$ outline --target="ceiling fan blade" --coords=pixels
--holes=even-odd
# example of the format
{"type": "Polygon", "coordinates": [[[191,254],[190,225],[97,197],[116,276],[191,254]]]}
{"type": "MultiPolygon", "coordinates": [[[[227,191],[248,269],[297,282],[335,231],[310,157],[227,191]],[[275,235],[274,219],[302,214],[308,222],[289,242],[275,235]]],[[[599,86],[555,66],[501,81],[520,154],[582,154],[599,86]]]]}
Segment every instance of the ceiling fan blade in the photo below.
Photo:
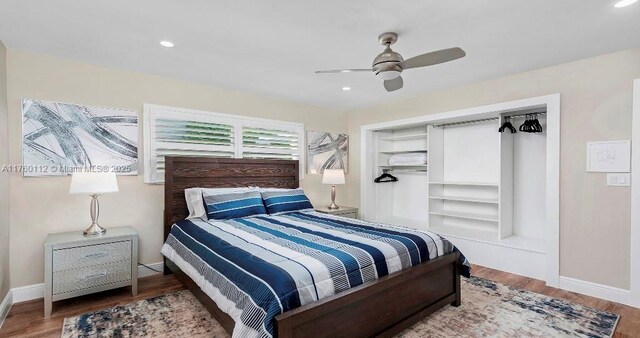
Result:
{"type": "Polygon", "coordinates": [[[319,74],[338,73],[342,73],[361,72],[371,72],[374,70],[370,69],[339,69],[337,70],[325,70],[317,71],[314,73],[319,74]]]}
{"type": "Polygon", "coordinates": [[[390,80],[385,80],[384,82],[384,86],[387,91],[390,92],[400,89],[403,87],[403,80],[401,76],[399,76],[395,78],[390,80]]]}
{"type": "Polygon", "coordinates": [[[403,61],[400,65],[402,69],[406,69],[422,67],[429,66],[446,62],[452,61],[466,56],[466,52],[460,48],[457,47],[453,48],[445,49],[416,56],[403,61]]]}

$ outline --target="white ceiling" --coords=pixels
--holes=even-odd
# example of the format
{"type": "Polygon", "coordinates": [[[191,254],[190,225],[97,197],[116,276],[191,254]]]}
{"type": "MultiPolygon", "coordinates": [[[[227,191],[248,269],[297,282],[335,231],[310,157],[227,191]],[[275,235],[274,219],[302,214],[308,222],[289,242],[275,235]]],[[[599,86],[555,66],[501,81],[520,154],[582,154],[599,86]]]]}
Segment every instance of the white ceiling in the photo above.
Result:
{"type": "Polygon", "coordinates": [[[623,9],[613,8],[614,0],[410,0],[396,1],[330,0],[312,1],[290,0],[221,1],[216,0],[0,0],[0,36],[9,48],[45,53],[90,63],[151,73],[217,86],[341,109],[355,108],[417,95],[426,92],[480,81],[628,48],[640,46],[640,2],[623,9]],[[393,48],[407,58],[429,51],[457,46],[467,50],[467,57],[450,63],[407,71],[403,75],[405,88],[390,94],[383,89],[382,81],[367,73],[316,75],[314,70],[341,68],[367,68],[382,48],[377,41],[378,34],[386,31],[399,32],[399,40],[393,48]],[[163,39],[174,41],[176,48],[162,48],[157,42],[163,39]],[[353,87],[349,92],[341,91],[342,86],[353,87]]]}

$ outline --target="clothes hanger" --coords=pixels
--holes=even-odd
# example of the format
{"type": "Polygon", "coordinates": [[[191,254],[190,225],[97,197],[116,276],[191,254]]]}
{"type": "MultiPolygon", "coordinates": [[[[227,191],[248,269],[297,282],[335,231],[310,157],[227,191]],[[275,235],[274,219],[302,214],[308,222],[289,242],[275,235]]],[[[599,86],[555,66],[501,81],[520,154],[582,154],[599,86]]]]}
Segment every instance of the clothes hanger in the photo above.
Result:
{"type": "Polygon", "coordinates": [[[523,132],[531,133],[534,132],[534,127],[533,129],[532,123],[533,123],[531,114],[526,114],[525,120],[524,122],[519,128],[520,131],[523,132]]]}
{"type": "Polygon", "coordinates": [[[537,117],[538,114],[536,113],[533,114],[534,118],[534,122],[533,125],[535,129],[535,132],[539,133],[543,132],[543,128],[539,122],[538,118],[537,117]]]}
{"type": "Polygon", "coordinates": [[[387,170],[384,170],[383,174],[378,177],[373,181],[376,183],[398,182],[398,178],[388,173],[387,170]]]}
{"type": "Polygon", "coordinates": [[[511,132],[512,133],[516,133],[517,131],[515,127],[511,124],[510,120],[510,116],[507,116],[506,115],[504,124],[500,127],[498,131],[502,133],[506,129],[508,128],[511,132]]]}
{"type": "Polygon", "coordinates": [[[529,115],[529,128],[528,132],[531,133],[535,133],[536,131],[535,123],[533,115],[529,115]]]}
{"type": "Polygon", "coordinates": [[[528,115],[526,115],[525,120],[523,123],[523,124],[520,125],[519,130],[519,131],[524,132],[526,132],[526,128],[528,124],[528,115]]]}
{"type": "Polygon", "coordinates": [[[376,183],[396,182],[398,181],[398,178],[388,173],[389,170],[385,169],[383,169],[383,174],[378,177],[373,181],[376,183]]]}

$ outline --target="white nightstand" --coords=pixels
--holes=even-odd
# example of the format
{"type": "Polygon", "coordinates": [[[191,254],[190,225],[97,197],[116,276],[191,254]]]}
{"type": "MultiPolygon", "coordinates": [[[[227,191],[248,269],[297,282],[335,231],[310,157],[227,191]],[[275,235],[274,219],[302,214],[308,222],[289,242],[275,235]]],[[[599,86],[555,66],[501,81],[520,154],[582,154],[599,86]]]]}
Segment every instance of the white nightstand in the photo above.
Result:
{"type": "Polygon", "coordinates": [[[336,215],[349,218],[357,218],[358,214],[358,208],[344,206],[340,206],[339,209],[329,209],[325,206],[321,207],[315,208],[316,211],[322,213],[336,215]]]}
{"type": "Polygon", "coordinates": [[[60,300],[131,285],[133,296],[137,295],[138,234],[132,227],[112,227],[102,236],[83,236],[82,231],[49,234],[45,242],[45,317],[50,317],[52,309],[52,302],[60,300]]]}

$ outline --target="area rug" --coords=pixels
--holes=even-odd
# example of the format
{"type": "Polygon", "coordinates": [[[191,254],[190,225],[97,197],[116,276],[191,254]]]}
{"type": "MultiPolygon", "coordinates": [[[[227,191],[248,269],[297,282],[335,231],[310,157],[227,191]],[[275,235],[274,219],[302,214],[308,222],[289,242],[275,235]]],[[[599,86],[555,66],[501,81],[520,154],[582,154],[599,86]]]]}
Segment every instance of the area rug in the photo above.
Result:
{"type": "MultiPolygon", "coordinates": [[[[591,308],[517,289],[483,279],[474,277],[462,280],[462,305],[457,308],[449,306],[435,313],[397,335],[405,338],[423,337],[601,337],[612,337],[619,316],[591,308]]],[[[74,317],[65,318],[61,337],[229,337],[223,329],[189,291],[181,291],[129,304],[115,307],[74,317]]]]}

